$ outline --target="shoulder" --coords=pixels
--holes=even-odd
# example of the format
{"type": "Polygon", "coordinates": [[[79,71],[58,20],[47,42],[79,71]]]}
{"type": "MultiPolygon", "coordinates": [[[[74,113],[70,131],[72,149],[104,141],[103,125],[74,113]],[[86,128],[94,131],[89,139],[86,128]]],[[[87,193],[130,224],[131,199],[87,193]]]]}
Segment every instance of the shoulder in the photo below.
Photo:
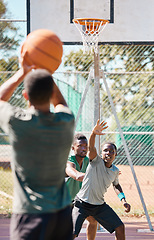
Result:
{"type": "Polygon", "coordinates": [[[5,131],[3,132],[9,133],[10,129],[10,126],[14,124],[19,119],[22,114],[21,115],[22,109],[18,108],[14,106],[13,106],[7,102],[3,101],[0,101],[0,127],[5,131]]]}
{"type": "Polygon", "coordinates": [[[60,107],[59,111],[56,111],[55,113],[56,121],[64,121],[65,123],[69,122],[67,123],[72,123],[70,122],[74,123],[75,119],[74,115],[68,107],[62,106],[64,107],[60,107]]]}
{"type": "Polygon", "coordinates": [[[119,168],[113,164],[112,163],[112,167],[113,171],[117,172],[118,174],[119,172],[119,168]]]}
{"type": "Polygon", "coordinates": [[[1,118],[5,118],[6,122],[7,121],[10,119],[16,118],[20,118],[20,116],[25,115],[24,112],[24,110],[19,107],[12,106],[10,103],[4,101],[0,101],[0,114],[1,118]]]}
{"type": "Polygon", "coordinates": [[[68,158],[68,162],[71,162],[76,163],[76,159],[74,155],[72,155],[68,158]]]}
{"type": "Polygon", "coordinates": [[[75,156],[70,156],[67,161],[67,167],[72,167],[76,169],[77,167],[77,162],[75,156]]]}
{"type": "Polygon", "coordinates": [[[102,157],[97,154],[95,158],[89,162],[92,164],[95,163],[102,163],[103,162],[104,163],[103,159],[101,158],[102,157]]]}
{"type": "Polygon", "coordinates": [[[55,113],[66,113],[70,115],[73,115],[72,111],[66,106],[65,106],[61,104],[60,104],[56,106],[55,109],[55,113]]]}

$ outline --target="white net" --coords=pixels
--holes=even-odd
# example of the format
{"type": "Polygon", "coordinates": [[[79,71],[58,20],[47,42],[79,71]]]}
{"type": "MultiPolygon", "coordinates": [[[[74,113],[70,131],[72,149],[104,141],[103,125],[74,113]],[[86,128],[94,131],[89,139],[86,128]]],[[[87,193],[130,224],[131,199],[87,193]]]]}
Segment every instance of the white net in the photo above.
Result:
{"type": "Polygon", "coordinates": [[[79,31],[82,37],[83,44],[84,50],[84,52],[89,52],[89,51],[93,52],[94,51],[97,55],[98,51],[98,43],[99,37],[101,33],[109,21],[102,19],[74,19],[73,21],[75,25],[79,31]]]}

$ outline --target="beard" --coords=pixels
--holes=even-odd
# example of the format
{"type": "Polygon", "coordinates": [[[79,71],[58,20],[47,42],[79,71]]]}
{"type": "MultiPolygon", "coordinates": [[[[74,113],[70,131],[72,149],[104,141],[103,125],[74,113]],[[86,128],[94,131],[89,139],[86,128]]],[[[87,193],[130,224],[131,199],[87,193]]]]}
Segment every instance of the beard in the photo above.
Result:
{"type": "Polygon", "coordinates": [[[85,158],[86,157],[86,153],[84,154],[80,155],[82,154],[77,154],[77,156],[81,158],[85,158]]]}

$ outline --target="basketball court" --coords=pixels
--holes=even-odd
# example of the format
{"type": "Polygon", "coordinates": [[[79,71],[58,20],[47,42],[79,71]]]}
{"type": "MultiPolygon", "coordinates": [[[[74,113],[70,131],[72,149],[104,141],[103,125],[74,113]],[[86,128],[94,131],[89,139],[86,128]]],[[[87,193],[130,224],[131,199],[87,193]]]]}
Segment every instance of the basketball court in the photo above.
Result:
{"type": "MultiPolygon", "coordinates": [[[[154,232],[149,231],[148,229],[148,225],[146,220],[144,217],[144,219],[137,220],[139,219],[123,219],[126,229],[126,239],[129,240],[146,240],[150,240],[154,239],[154,232]]],[[[9,234],[9,227],[10,219],[8,218],[2,218],[1,216],[0,221],[0,240],[8,240],[10,239],[9,234]]],[[[105,231],[99,231],[99,230],[97,231],[96,240],[102,239],[109,240],[114,240],[114,233],[112,234],[108,233],[105,231]]],[[[84,225],[78,238],[75,239],[82,240],[86,240],[85,225],[84,225]]],[[[152,221],[153,227],[154,225],[154,217],[152,221]]]]}
{"type": "MultiPolygon", "coordinates": [[[[59,1],[55,0],[50,1],[46,0],[42,1],[41,0],[33,1],[28,0],[28,5],[27,14],[28,19],[27,30],[28,33],[41,28],[45,28],[54,31],[58,35],[65,45],[82,45],[84,40],[82,34],[78,31],[73,22],[73,19],[80,18],[104,19],[108,21],[107,25],[96,41],[96,44],[100,45],[109,44],[154,44],[154,31],[152,31],[153,27],[153,10],[154,4],[153,0],[148,0],[148,5],[145,0],[133,0],[125,1],[121,0],[117,1],[111,0],[90,0],[92,1],[84,0],[72,0],[68,1],[60,0],[59,1]]],[[[154,227],[154,218],[151,218],[151,222],[148,223],[146,217],[138,219],[136,218],[127,218],[121,219],[124,221],[126,229],[126,240],[133,240],[154,239],[154,231],[150,231],[149,226],[154,227]]],[[[95,54],[94,70],[95,86],[95,114],[94,112],[95,122],[99,117],[99,111],[98,107],[99,99],[99,54],[95,54]]],[[[0,220],[0,240],[9,240],[9,227],[10,219],[1,217],[0,220]]],[[[103,239],[110,240],[114,240],[114,234],[110,234],[102,230],[97,230],[96,240],[103,239]]],[[[136,175],[135,175],[127,147],[125,144],[125,139],[123,141],[134,179],[136,179],[136,175]]],[[[86,240],[86,232],[85,225],[84,223],[81,233],[77,239],[82,240],[86,240]]],[[[123,134],[115,112],[114,114],[122,139],[123,139],[123,134]]],[[[146,214],[146,207],[141,195],[142,204],[146,214]]],[[[136,184],[140,196],[140,189],[137,181],[136,184]]],[[[105,85],[106,81],[102,71],[101,72],[105,85]]],[[[99,138],[96,142],[97,147],[99,148],[99,138]]],[[[108,91],[108,96],[110,97],[110,93],[108,91]]],[[[112,105],[112,99],[110,99],[111,105],[112,105]]],[[[94,40],[91,40],[90,47],[92,42],[94,40]]],[[[84,24],[83,31],[85,31],[84,24]]],[[[113,112],[115,110],[113,106],[113,112]]]]}

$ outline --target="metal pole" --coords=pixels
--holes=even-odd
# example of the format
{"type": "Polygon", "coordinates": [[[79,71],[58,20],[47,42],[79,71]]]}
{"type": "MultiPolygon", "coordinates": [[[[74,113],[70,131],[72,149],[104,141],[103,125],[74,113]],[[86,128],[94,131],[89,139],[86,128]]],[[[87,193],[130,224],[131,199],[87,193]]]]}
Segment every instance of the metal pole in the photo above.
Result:
{"type": "MultiPolygon", "coordinates": [[[[100,73],[99,68],[99,47],[97,46],[98,47],[97,54],[94,50],[94,126],[99,118],[100,120],[100,80],[99,71],[100,73]]],[[[100,154],[100,136],[97,135],[96,138],[95,144],[98,154],[100,154]]]]}
{"type": "Polygon", "coordinates": [[[30,0],[27,0],[26,5],[27,10],[26,8],[27,11],[27,36],[30,32],[30,0]]]}
{"type": "Polygon", "coordinates": [[[146,205],[144,201],[142,193],[139,185],[135,171],[132,163],[131,156],[130,156],[128,148],[124,137],[123,132],[121,128],[120,122],[117,115],[113,102],[108,86],[103,70],[101,70],[102,75],[103,79],[106,89],[109,99],[114,116],[118,127],[119,131],[124,147],[127,158],[133,175],[135,182],[140,198],[145,214],[149,225],[150,230],[153,231],[154,231],[151,223],[149,215],[147,210],[146,205]]]}
{"type": "Polygon", "coordinates": [[[76,129],[79,118],[82,111],[82,107],[83,107],[85,101],[86,95],[88,91],[90,84],[93,74],[93,70],[91,69],[87,80],[83,95],[82,96],[81,102],[79,107],[78,112],[76,117],[75,128],[76,129]]]}

